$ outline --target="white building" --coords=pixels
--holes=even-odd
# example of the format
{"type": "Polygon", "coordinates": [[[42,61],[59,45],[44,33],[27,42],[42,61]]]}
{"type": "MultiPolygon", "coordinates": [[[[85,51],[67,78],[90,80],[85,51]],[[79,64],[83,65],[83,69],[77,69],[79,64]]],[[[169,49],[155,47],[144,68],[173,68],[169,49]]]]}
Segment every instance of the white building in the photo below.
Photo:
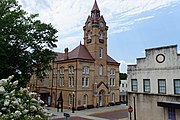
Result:
{"type": "Polygon", "coordinates": [[[127,80],[121,80],[121,83],[119,88],[120,90],[120,102],[122,103],[126,103],[127,101],[127,80]]]}
{"type": "Polygon", "coordinates": [[[177,45],[173,45],[171,46],[166,46],[157,48],[147,49],[145,51],[146,56],[143,58],[137,58],[137,64],[135,65],[128,65],[128,104],[132,106],[133,107],[132,120],[136,117],[136,120],[180,120],[180,54],[177,53],[177,45]]]}

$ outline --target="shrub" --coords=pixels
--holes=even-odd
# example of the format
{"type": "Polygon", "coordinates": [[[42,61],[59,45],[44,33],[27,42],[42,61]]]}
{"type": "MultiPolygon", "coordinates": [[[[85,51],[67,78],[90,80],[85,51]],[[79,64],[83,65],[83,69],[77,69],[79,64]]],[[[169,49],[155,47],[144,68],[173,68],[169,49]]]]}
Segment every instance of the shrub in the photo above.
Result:
{"type": "Polygon", "coordinates": [[[48,115],[49,117],[50,115],[46,109],[45,110],[45,106],[42,106],[40,105],[44,103],[40,98],[40,97],[37,93],[33,92],[31,92],[26,88],[20,88],[20,90],[17,89],[18,81],[11,82],[14,76],[11,76],[7,79],[1,79],[0,82],[0,119],[3,120],[40,120],[44,120],[48,119],[48,115]]]}

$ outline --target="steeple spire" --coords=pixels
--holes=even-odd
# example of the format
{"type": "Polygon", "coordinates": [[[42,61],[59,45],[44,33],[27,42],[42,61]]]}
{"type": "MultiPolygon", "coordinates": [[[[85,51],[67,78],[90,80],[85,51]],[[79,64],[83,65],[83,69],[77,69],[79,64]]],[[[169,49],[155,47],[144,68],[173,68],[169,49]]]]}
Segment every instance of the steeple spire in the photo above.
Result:
{"type": "Polygon", "coordinates": [[[97,23],[100,16],[100,11],[98,6],[96,0],[95,1],[93,7],[91,11],[91,17],[93,18],[93,22],[96,23],[97,23]]]}
{"type": "Polygon", "coordinates": [[[96,11],[100,11],[98,6],[96,0],[95,0],[94,5],[91,11],[95,11],[96,9],[96,11]]]}

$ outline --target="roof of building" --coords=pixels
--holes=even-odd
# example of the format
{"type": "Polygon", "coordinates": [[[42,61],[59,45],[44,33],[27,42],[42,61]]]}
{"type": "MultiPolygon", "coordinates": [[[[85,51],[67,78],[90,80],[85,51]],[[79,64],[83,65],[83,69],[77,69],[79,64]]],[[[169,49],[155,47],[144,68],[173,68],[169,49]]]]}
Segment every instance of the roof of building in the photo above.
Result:
{"type": "Polygon", "coordinates": [[[145,51],[155,50],[166,49],[171,48],[175,48],[173,47],[177,48],[177,45],[167,45],[169,46],[165,46],[153,48],[145,49],[145,51]]]}
{"type": "MultiPolygon", "coordinates": [[[[68,59],[83,59],[90,60],[94,60],[92,56],[91,56],[89,52],[85,46],[80,44],[79,46],[78,46],[70,52],[68,52],[68,59]]],[[[66,60],[64,58],[64,54],[66,53],[57,53],[57,56],[55,61],[57,61],[66,60]]]]}
{"type": "Polygon", "coordinates": [[[108,55],[107,56],[107,62],[112,63],[119,63],[116,61],[108,55]]]}
{"type": "MultiPolygon", "coordinates": [[[[93,57],[91,55],[87,49],[84,45],[81,44],[78,46],[70,52],[68,52],[68,57],[69,61],[71,59],[79,59],[90,60],[94,61],[93,57]]],[[[60,61],[65,60],[64,57],[65,53],[57,53],[57,57],[56,57],[55,61],[60,61]]],[[[117,62],[112,58],[108,55],[107,56],[107,62],[109,63],[111,63],[120,64],[117,62]]]]}

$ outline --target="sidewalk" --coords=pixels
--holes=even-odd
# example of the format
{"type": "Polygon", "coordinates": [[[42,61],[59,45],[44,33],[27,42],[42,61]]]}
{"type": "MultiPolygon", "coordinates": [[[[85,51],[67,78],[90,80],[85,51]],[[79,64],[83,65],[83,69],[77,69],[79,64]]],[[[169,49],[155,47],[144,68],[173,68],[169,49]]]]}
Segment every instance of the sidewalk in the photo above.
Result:
{"type": "MultiPolygon", "coordinates": [[[[64,109],[64,111],[62,112],[57,112],[57,108],[48,107],[47,110],[48,108],[49,112],[53,114],[55,116],[51,117],[54,119],[59,118],[64,118],[64,113],[68,113],[70,116],[71,117],[79,117],[95,120],[109,120],[107,119],[98,117],[90,116],[92,114],[102,113],[115,111],[122,110],[127,110],[127,106],[123,104],[121,105],[106,107],[96,108],[83,110],[79,111],[75,111],[75,113],[72,113],[72,111],[68,109],[64,109]]],[[[125,118],[121,119],[118,120],[128,120],[125,118]]]]}

